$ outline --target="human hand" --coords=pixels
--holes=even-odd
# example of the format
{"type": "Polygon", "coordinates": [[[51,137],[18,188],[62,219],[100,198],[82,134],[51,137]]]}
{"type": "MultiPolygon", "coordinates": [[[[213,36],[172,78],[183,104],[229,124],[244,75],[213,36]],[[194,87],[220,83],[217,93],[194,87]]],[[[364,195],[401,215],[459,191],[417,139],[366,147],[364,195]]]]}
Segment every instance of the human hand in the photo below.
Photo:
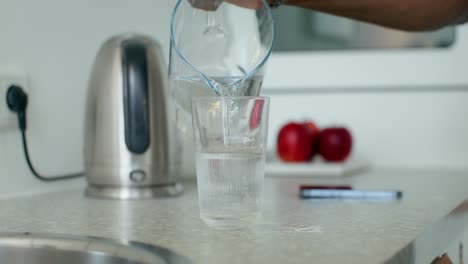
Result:
{"type": "MultiPolygon", "coordinates": [[[[255,9],[259,9],[263,4],[261,0],[227,0],[225,1],[235,5],[247,8],[255,9]]],[[[269,3],[270,1],[268,0],[265,2],[269,3]]]]}
{"type": "MultiPolygon", "coordinates": [[[[221,4],[224,0],[188,0],[194,7],[207,10],[212,11],[216,10],[221,4]]],[[[242,7],[253,9],[257,9],[261,7],[262,5],[262,1],[260,0],[225,0],[226,2],[242,7]]],[[[267,0],[268,4],[271,0],[267,0]]]]}
{"type": "Polygon", "coordinates": [[[212,11],[216,10],[223,1],[224,0],[188,0],[191,5],[196,8],[212,11]]]}

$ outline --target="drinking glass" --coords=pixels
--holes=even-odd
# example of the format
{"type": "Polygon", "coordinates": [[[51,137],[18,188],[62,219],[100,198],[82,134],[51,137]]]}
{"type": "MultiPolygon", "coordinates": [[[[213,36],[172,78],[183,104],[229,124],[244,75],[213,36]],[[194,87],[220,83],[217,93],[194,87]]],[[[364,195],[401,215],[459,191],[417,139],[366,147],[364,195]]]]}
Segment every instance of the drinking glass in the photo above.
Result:
{"type": "Polygon", "coordinates": [[[267,132],[268,128],[269,99],[264,97],[198,97],[193,99],[193,120],[198,191],[200,214],[203,221],[209,226],[216,229],[229,229],[244,228],[255,224],[261,214],[261,199],[263,187],[267,132]]]}

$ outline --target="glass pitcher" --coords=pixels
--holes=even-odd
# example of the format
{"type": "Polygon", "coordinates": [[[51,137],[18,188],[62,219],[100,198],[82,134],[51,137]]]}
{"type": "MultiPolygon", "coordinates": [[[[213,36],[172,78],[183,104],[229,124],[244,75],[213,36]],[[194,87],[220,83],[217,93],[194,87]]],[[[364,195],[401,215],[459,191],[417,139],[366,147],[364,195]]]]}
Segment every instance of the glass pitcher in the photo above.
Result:
{"type": "Polygon", "coordinates": [[[177,147],[178,157],[171,166],[175,172],[184,177],[195,177],[194,146],[192,135],[192,97],[205,96],[259,96],[262,84],[266,63],[271,53],[275,36],[275,22],[270,8],[266,0],[258,0],[258,5],[256,9],[246,8],[229,3],[229,0],[222,1],[218,0],[178,0],[171,19],[171,45],[169,75],[171,93],[174,104],[174,120],[176,128],[178,146],[177,147]]]}

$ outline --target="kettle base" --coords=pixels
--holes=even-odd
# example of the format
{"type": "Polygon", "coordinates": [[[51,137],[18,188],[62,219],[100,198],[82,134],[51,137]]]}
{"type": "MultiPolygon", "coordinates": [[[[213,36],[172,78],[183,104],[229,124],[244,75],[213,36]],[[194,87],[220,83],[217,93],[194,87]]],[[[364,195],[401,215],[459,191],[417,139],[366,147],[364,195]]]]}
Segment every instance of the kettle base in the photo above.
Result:
{"type": "Polygon", "coordinates": [[[183,191],[183,186],[179,183],[174,183],[172,184],[155,186],[147,187],[121,187],[123,188],[115,187],[107,187],[88,185],[85,191],[85,196],[89,197],[107,199],[131,200],[132,199],[146,199],[157,198],[172,197],[180,195],[183,191]]]}

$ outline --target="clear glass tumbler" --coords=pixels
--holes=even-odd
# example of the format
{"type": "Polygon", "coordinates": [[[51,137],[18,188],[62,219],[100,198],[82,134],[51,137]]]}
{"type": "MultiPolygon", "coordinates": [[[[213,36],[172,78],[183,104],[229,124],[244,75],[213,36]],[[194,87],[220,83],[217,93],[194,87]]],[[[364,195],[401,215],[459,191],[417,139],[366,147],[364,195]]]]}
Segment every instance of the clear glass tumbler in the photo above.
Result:
{"type": "Polygon", "coordinates": [[[202,220],[209,226],[216,229],[235,229],[248,227],[256,223],[261,213],[261,199],[263,187],[266,146],[268,127],[269,99],[264,97],[195,97],[193,101],[193,120],[198,190],[200,213],[202,220]]]}

